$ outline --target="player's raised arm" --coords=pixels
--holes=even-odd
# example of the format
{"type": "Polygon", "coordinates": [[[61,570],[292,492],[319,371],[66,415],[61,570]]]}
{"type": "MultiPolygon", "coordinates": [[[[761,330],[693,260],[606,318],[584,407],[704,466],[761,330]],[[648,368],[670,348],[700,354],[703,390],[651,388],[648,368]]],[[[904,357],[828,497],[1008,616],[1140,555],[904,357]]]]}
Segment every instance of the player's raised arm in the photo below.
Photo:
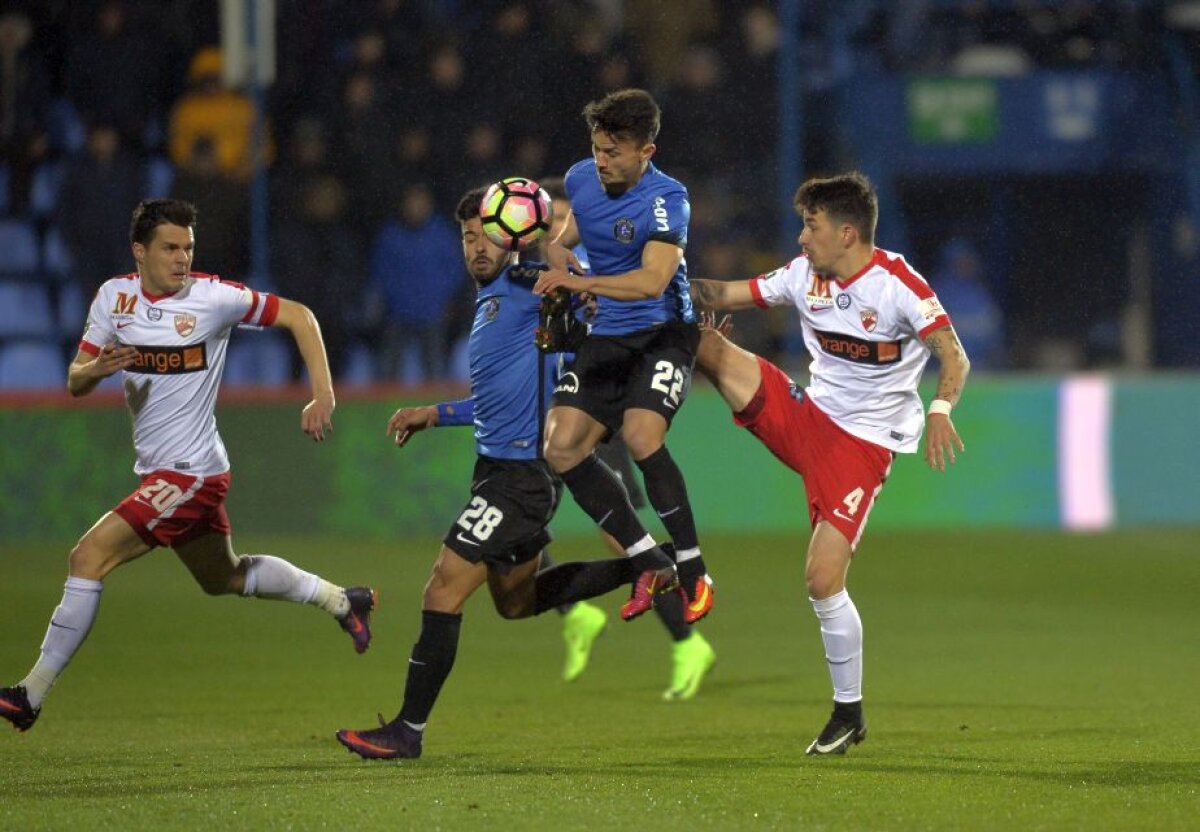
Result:
{"type": "Polygon", "coordinates": [[[755,307],[755,303],[749,280],[729,281],[690,279],[689,290],[692,301],[696,308],[702,311],[735,310],[755,307]]]}
{"type": "Polygon", "coordinates": [[[319,325],[314,315],[307,306],[284,298],[279,298],[279,309],[272,326],[287,329],[291,334],[304,361],[310,379],[313,398],[302,411],[301,429],[316,441],[323,441],[325,433],[332,430],[331,416],[336,404],[326,352],[319,325]]]}
{"type": "Polygon", "coordinates": [[[646,300],[660,297],[672,280],[683,258],[683,249],[672,243],[652,240],[644,244],[641,268],[619,275],[584,278],[566,274],[557,270],[543,272],[534,287],[534,293],[545,294],[562,286],[575,293],[586,291],[595,295],[623,301],[646,300]]]}
{"type": "Polygon", "coordinates": [[[137,349],[131,346],[108,343],[95,356],[81,349],[68,367],[68,389],[72,396],[81,397],[90,394],[102,380],[133,364],[137,356],[137,349]]]}
{"type": "Polygon", "coordinates": [[[952,465],[955,461],[955,447],[959,452],[966,449],[950,418],[950,411],[958,402],[970,369],[970,362],[960,341],[952,326],[943,326],[929,333],[924,340],[934,356],[941,361],[936,394],[930,405],[926,425],[925,448],[924,457],[933,470],[944,471],[947,459],[952,465]]]}

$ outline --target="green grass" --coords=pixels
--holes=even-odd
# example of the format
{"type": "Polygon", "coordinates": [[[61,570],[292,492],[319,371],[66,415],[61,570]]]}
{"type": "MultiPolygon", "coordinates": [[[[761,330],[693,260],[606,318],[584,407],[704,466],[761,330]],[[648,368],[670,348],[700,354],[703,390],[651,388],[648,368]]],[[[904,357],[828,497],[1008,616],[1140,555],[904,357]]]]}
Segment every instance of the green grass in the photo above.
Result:
{"type": "MultiPolygon", "coordinates": [[[[333,623],[313,608],[203,596],[168,552],[159,551],[109,578],[97,626],[29,734],[0,733],[0,829],[354,828],[435,829],[1146,829],[1195,828],[1200,812],[1200,623],[1195,532],[1178,531],[1095,536],[968,532],[868,535],[850,584],[865,625],[869,740],[842,759],[807,759],[802,751],[828,715],[829,686],[817,628],[801,584],[804,537],[711,537],[706,543],[719,591],[714,616],[701,626],[720,656],[709,682],[692,703],[660,703],[669,672],[668,639],[653,618],[611,625],[585,675],[571,686],[560,683],[560,626],[555,617],[504,623],[481,594],[468,605],[457,664],[431,719],[422,760],[371,764],[352,757],[332,740],[337,727],[370,727],[378,710],[390,719],[400,704],[407,655],[418,628],[419,594],[437,546],[434,540],[400,540],[388,545],[322,540],[239,540],[239,549],[281,554],[338,582],[373,582],[384,590],[375,645],[359,658],[333,623]]],[[[11,684],[31,664],[63,580],[66,545],[54,548],[0,548],[0,679],[11,684]]],[[[591,538],[558,544],[558,559],[599,554],[591,538]]]]}

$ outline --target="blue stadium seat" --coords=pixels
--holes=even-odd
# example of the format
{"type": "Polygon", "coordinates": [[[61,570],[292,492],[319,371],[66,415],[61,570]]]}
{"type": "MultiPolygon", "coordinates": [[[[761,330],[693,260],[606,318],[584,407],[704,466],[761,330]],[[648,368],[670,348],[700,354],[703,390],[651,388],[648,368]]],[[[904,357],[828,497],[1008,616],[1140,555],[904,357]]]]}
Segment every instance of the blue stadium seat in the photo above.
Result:
{"type": "Polygon", "coordinates": [[[43,390],[65,388],[66,378],[66,362],[58,343],[47,340],[17,341],[0,345],[0,390],[43,390]]]}
{"type": "Polygon", "coordinates": [[[42,263],[44,270],[57,280],[62,281],[66,280],[70,273],[72,264],[71,256],[64,239],[58,228],[52,226],[45,231],[42,242],[42,263]]]}
{"type": "Polygon", "coordinates": [[[337,381],[344,384],[355,385],[369,385],[375,381],[375,365],[374,358],[370,350],[365,344],[355,343],[348,349],[341,376],[337,381]]]}
{"type": "Polygon", "coordinates": [[[287,339],[282,333],[267,329],[262,331],[235,332],[230,339],[223,379],[225,384],[231,386],[283,386],[290,382],[291,354],[287,339]]]}
{"type": "Polygon", "coordinates": [[[37,272],[39,265],[39,246],[35,228],[30,222],[16,219],[2,219],[0,223],[0,277],[4,274],[34,276],[37,272]]]}
{"type": "Polygon", "coordinates": [[[49,287],[41,283],[18,280],[8,280],[0,276],[0,338],[29,337],[58,337],[57,329],[49,287]]]}
{"type": "Polygon", "coordinates": [[[58,298],[57,317],[57,323],[60,334],[69,338],[77,338],[83,331],[90,302],[93,298],[84,296],[84,292],[77,282],[67,281],[61,285],[58,298]]]}
{"type": "Polygon", "coordinates": [[[34,172],[31,184],[30,199],[30,211],[35,218],[43,219],[51,216],[55,210],[66,172],[65,165],[57,160],[39,165],[34,172]]]}
{"type": "Polygon", "coordinates": [[[146,197],[156,199],[169,197],[175,174],[173,166],[166,157],[156,156],[147,161],[145,171],[146,197]]]}
{"type": "Polygon", "coordinates": [[[86,128],[70,101],[64,97],[53,99],[49,104],[49,136],[51,146],[66,155],[74,155],[81,152],[86,142],[86,128]]]}

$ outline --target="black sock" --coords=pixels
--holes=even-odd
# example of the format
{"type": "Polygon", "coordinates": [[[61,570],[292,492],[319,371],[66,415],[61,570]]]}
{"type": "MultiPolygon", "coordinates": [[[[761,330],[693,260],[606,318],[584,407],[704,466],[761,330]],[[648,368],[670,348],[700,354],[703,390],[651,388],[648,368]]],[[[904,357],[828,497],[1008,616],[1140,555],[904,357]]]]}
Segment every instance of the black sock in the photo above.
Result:
{"type": "Polygon", "coordinates": [[[453,666],[457,651],[462,615],[431,611],[423,611],[421,632],[412,652],[408,668],[403,705],[397,718],[418,725],[426,722],[443,685],[453,666]]]}
{"type": "MultiPolygon", "coordinates": [[[[652,454],[636,463],[642,471],[647,497],[659,516],[677,550],[693,549],[699,546],[695,522],[682,474],[665,445],[652,454]]],[[[698,556],[679,563],[680,579],[689,595],[694,591],[696,580],[708,572],[702,558],[698,556]]]]}
{"type": "Polygon", "coordinates": [[[674,641],[680,641],[687,638],[691,633],[691,625],[685,624],[683,601],[677,592],[671,591],[656,597],[654,603],[654,610],[674,641]]]}
{"type": "Polygon", "coordinates": [[[592,453],[576,466],[561,475],[577,504],[596,522],[598,526],[613,537],[626,550],[647,536],[647,532],[629,501],[627,493],[614,472],[592,453]]]}
{"type": "MultiPolygon", "coordinates": [[[[543,548],[541,554],[538,568],[540,572],[548,570],[556,566],[556,562],[552,557],[548,548],[543,548]]],[[[574,602],[568,602],[556,606],[556,609],[560,614],[565,615],[575,606],[574,602]]]]}
{"type": "Polygon", "coordinates": [[[670,560],[656,548],[631,557],[612,558],[593,561],[563,563],[537,573],[535,584],[535,615],[564,604],[583,600],[604,594],[635,580],[642,571],[662,568],[670,564],[670,560]]]}

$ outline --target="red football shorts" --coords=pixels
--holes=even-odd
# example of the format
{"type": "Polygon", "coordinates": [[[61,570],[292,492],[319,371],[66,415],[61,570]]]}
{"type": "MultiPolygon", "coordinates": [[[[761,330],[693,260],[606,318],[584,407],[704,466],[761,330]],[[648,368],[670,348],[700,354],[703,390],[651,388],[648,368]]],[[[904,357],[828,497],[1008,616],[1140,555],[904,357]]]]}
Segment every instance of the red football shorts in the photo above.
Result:
{"type": "Polygon", "coordinates": [[[744,410],[733,415],[735,423],[748,429],[782,462],[804,478],[811,525],[823,519],[839,530],[851,544],[852,551],[857,546],[872,506],[889,473],[893,455],[890,450],[847,433],[811,402],[784,372],[767,360],[757,357],[763,378],[758,391],[744,410]]]}
{"type": "Polygon", "coordinates": [[[121,502],[113,511],[128,523],[149,546],[174,547],[210,533],[230,534],[231,527],[224,504],[231,480],[230,472],[203,478],[168,470],[157,470],[144,476],[139,488],[121,502]]]}

